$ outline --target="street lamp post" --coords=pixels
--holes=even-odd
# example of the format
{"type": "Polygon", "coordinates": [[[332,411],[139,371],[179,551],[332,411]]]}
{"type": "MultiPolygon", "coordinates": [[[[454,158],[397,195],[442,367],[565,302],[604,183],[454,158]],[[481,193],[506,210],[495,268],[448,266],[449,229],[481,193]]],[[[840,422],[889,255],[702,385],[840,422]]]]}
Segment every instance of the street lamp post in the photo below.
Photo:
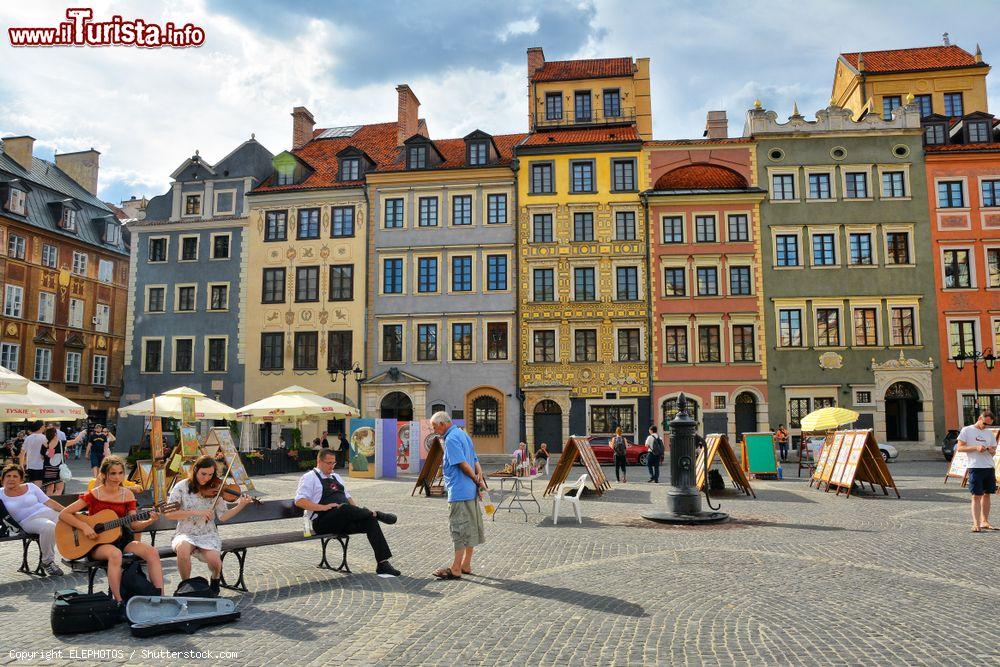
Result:
{"type": "Polygon", "coordinates": [[[971,352],[960,352],[952,359],[955,363],[958,370],[963,371],[966,361],[971,361],[973,370],[974,382],[974,410],[978,413],[980,408],[979,399],[979,394],[978,365],[982,360],[987,370],[991,372],[994,368],[997,358],[993,353],[992,348],[988,348],[980,352],[974,350],[971,352]]]}
{"type": "Polygon", "coordinates": [[[695,460],[698,454],[696,444],[696,422],[687,413],[687,399],[682,392],[677,401],[678,413],[670,423],[670,439],[671,487],[667,492],[667,511],[655,511],[644,513],[643,517],[655,522],[673,524],[702,524],[719,522],[728,519],[728,515],[721,512],[705,512],[701,510],[701,496],[697,485],[695,460]]]}

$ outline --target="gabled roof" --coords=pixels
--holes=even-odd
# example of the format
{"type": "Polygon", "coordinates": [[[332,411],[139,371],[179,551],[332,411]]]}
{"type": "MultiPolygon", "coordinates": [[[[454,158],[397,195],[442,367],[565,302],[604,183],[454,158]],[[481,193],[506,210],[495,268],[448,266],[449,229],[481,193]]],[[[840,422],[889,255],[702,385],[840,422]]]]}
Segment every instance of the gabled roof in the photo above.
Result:
{"type": "Polygon", "coordinates": [[[196,154],[188,158],[169,176],[176,181],[189,166],[203,169],[211,175],[217,175],[212,165],[203,160],[196,150],[196,154]]]}
{"type": "Polygon", "coordinates": [[[439,159],[443,162],[445,158],[436,145],[436,143],[428,137],[421,134],[415,134],[404,141],[404,145],[408,147],[419,145],[426,145],[431,147],[438,156],[439,159]]]}
{"type": "Polygon", "coordinates": [[[858,53],[842,53],[839,57],[857,72],[859,68],[859,54],[864,56],[865,73],[885,73],[923,71],[943,69],[975,67],[987,67],[986,63],[977,63],[974,56],[956,45],[949,45],[890,50],[873,51],[858,53]]]}
{"type": "Polygon", "coordinates": [[[635,126],[630,124],[585,128],[563,128],[548,130],[542,130],[531,133],[517,147],[559,146],[585,144],[601,144],[638,142],[642,141],[635,126]]]}
{"type": "Polygon", "coordinates": [[[6,153],[0,151],[0,176],[8,180],[19,179],[29,186],[26,198],[26,216],[20,216],[4,210],[2,215],[69,238],[112,252],[127,254],[123,241],[113,244],[105,243],[98,225],[90,224],[92,220],[103,219],[117,223],[117,218],[106,204],[86,190],[52,163],[33,156],[30,170],[25,169],[6,153]],[[62,229],[54,218],[51,204],[61,204],[68,199],[79,212],[76,233],[62,229]]]}
{"type": "Polygon", "coordinates": [[[627,57],[619,58],[587,59],[561,61],[549,61],[530,75],[530,81],[536,82],[589,79],[594,78],[628,77],[632,76],[634,69],[632,59],[627,57]]]}

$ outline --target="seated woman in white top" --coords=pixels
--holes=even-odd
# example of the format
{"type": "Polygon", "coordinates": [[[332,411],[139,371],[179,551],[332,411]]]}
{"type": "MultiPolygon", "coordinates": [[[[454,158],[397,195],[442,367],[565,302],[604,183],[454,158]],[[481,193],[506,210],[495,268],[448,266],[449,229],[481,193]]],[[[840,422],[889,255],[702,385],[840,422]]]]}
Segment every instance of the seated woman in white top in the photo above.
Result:
{"type": "Polygon", "coordinates": [[[25,532],[38,535],[43,568],[48,575],[55,576],[63,575],[63,571],[55,562],[55,539],[54,532],[63,506],[51,499],[35,484],[25,483],[25,470],[18,464],[8,464],[2,470],[2,488],[0,488],[0,500],[8,512],[25,532]]]}

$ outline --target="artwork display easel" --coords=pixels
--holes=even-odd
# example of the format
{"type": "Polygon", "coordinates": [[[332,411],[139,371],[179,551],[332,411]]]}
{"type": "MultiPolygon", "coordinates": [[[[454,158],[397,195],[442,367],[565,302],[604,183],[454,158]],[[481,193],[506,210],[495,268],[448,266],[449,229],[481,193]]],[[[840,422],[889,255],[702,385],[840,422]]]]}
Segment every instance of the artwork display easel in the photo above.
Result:
{"type": "Polygon", "coordinates": [[[210,448],[222,453],[225,464],[229,470],[229,476],[242,490],[244,494],[254,497],[260,495],[249,476],[243,463],[229,427],[215,427],[210,430],[203,447],[210,448]]]}
{"type": "Polygon", "coordinates": [[[812,486],[815,482],[817,486],[825,482],[829,484],[830,475],[832,474],[832,464],[835,459],[843,440],[843,435],[840,431],[831,435],[828,435],[817,459],[809,485],[812,486]]]}
{"type": "Polygon", "coordinates": [[[718,456],[734,485],[747,495],[756,496],[740,463],[725,434],[710,434],[706,436],[707,451],[705,457],[696,454],[696,485],[699,490],[703,489],[706,482],[705,460],[707,459],[707,469],[711,469],[716,457],[718,456]]]}
{"type": "Polygon", "coordinates": [[[968,471],[968,460],[966,452],[955,452],[953,456],[943,480],[945,484],[950,479],[961,479],[961,486],[965,487],[967,483],[968,471]]]}
{"type": "Polygon", "coordinates": [[[760,433],[745,433],[741,445],[741,450],[744,472],[755,475],[777,475],[778,462],[775,453],[773,433],[767,432],[760,433]]]}
{"type": "Polygon", "coordinates": [[[840,436],[839,447],[836,452],[836,459],[832,459],[833,451],[827,461],[827,469],[833,460],[833,468],[828,480],[827,491],[836,486],[838,497],[843,491],[849,499],[856,482],[868,482],[874,492],[876,484],[882,488],[884,496],[889,494],[887,489],[892,488],[898,498],[901,497],[886,464],[879,451],[877,442],[871,429],[839,431],[835,434],[834,443],[838,443],[836,436],[840,436]]]}
{"type": "Polygon", "coordinates": [[[438,484],[441,476],[443,457],[443,448],[440,438],[436,437],[431,441],[414,487],[411,497],[419,491],[425,493],[428,497],[436,495],[444,495],[443,484],[438,484]]]}
{"type": "Polygon", "coordinates": [[[603,470],[594,453],[587,438],[571,436],[565,445],[559,459],[558,463],[553,471],[543,497],[555,492],[568,477],[578,457],[581,459],[590,479],[588,485],[599,495],[612,488],[604,474],[603,470]]]}

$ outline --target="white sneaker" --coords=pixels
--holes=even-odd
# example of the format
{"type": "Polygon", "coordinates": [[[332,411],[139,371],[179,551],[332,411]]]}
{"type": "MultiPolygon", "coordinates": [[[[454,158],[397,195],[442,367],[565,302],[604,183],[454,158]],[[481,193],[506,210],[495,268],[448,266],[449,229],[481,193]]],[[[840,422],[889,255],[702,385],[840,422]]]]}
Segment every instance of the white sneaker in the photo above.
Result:
{"type": "Polygon", "coordinates": [[[50,576],[64,576],[64,571],[53,561],[46,563],[42,563],[42,567],[46,574],[50,576]]]}

